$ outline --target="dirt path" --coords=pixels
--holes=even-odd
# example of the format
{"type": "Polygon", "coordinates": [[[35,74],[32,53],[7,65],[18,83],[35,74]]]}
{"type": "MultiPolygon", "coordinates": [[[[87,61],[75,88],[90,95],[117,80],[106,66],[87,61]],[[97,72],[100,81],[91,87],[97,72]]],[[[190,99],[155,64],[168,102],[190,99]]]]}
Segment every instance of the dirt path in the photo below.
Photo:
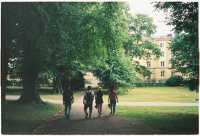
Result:
{"type": "MultiPolygon", "coordinates": [[[[121,102],[117,105],[122,106],[185,106],[183,107],[188,106],[199,106],[199,102],[198,101],[196,102],[135,102],[129,101],[131,102],[123,101],[121,102]]],[[[63,99],[59,100],[43,99],[44,101],[57,104],[62,104],[62,100],[63,99]]],[[[19,99],[19,95],[6,95],[6,99],[12,100],[16,100],[19,99]]],[[[78,105],[82,104],[82,100],[80,103],[76,103],[73,105],[78,105]]],[[[82,99],[82,97],[78,97],[77,99],[76,97],[76,102],[77,100],[78,99],[82,99]]],[[[107,101],[106,100],[104,104],[107,105],[107,101]]]]}
{"type": "Polygon", "coordinates": [[[130,121],[122,118],[116,117],[112,117],[107,116],[100,118],[95,118],[88,120],[83,119],[71,120],[66,120],[62,117],[61,117],[49,122],[46,124],[42,126],[41,126],[34,131],[33,134],[157,134],[160,132],[155,130],[141,122],[137,121],[130,121]]]}
{"type": "Polygon", "coordinates": [[[82,98],[80,98],[74,103],[72,107],[72,111],[70,120],[65,119],[63,113],[63,112],[58,113],[58,114],[47,122],[47,123],[43,124],[34,130],[33,134],[155,134],[159,133],[159,131],[154,129],[140,121],[132,121],[122,118],[115,116],[109,116],[109,112],[105,112],[105,107],[103,107],[104,114],[103,114],[101,118],[98,118],[97,112],[96,109],[93,109],[92,119],[84,119],[84,115],[82,103],[82,98]]]}

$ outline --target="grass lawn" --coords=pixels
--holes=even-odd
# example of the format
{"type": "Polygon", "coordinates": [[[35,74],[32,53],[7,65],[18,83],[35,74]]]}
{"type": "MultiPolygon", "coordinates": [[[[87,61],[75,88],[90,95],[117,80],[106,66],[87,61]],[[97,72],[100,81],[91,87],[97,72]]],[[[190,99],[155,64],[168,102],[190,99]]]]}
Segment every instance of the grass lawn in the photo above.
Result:
{"type": "MultiPolygon", "coordinates": [[[[196,102],[196,98],[198,97],[195,92],[191,91],[187,88],[183,87],[140,87],[142,88],[129,89],[127,93],[124,95],[118,95],[119,101],[122,102],[162,102],[196,102]]],[[[55,100],[62,100],[62,96],[53,94],[54,95],[48,94],[50,95],[44,94],[43,93],[42,98],[43,98],[55,100]]],[[[84,94],[79,92],[74,94],[76,101],[76,98],[84,94]]],[[[104,100],[106,103],[108,99],[108,95],[104,95],[104,100]]]]}
{"type": "MultiPolygon", "coordinates": [[[[120,101],[137,102],[196,102],[196,98],[198,97],[194,91],[190,91],[188,88],[184,87],[140,87],[132,89],[131,90],[130,88],[126,94],[118,96],[120,101]]],[[[51,93],[47,93],[44,91],[40,91],[41,97],[43,98],[55,100],[62,100],[62,96],[60,95],[55,94],[51,93]]],[[[7,94],[20,95],[20,90],[16,91],[12,90],[8,90],[7,94]]],[[[76,92],[75,94],[74,92],[75,99],[80,96],[83,95],[83,92],[76,92]]],[[[107,95],[104,95],[104,101],[107,101],[108,97],[107,95]]],[[[52,90],[51,92],[53,92],[52,90]]]]}
{"type": "Polygon", "coordinates": [[[140,120],[147,124],[156,129],[159,129],[161,134],[197,134],[198,132],[198,107],[117,107],[117,115],[123,117],[134,120],[140,120]]]}
{"type": "MultiPolygon", "coordinates": [[[[160,130],[164,134],[196,134],[198,130],[198,107],[127,107],[129,106],[123,107],[117,106],[117,116],[128,118],[132,120],[140,120],[152,127],[160,130]]],[[[54,115],[54,114],[63,109],[62,105],[48,104],[44,105],[30,104],[20,104],[12,101],[8,101],[2,105],[2,134],[30,134],[39,124],[43,123],[54,115]]],[[[126,101],[131,102],[160,102],[164,101],[169,102],[195,102],[196,94],[183,87],[142,87],[140,88],[130,89],[127,94],[118,96],[120,102],[126,101]]],[[[55,100],[62,100],[62,95],[48,94],[41,94],[42,99],[43,98],[55,100]]],[[[79,92],[74,94],[75,100],[84,94],[79,92]]],[[[106,104],[108,96],[104,94],[104,104],[106,104]]],[[[105,109],[108,110],[108,108],[105,109]]]]}
{"type": "Polygon", "coordinates": [[[45,122],[46,121],[50,118],[62,108],[61,106],[53,104],[29,104],[23,104],[17,103],[13,101],[8,101],[3,104],[2,105],[2,133],[5,134],[31,134],[33,130],[34,129],[40,124],[45,122]]]}
{"type": "Polygon", "coordinates": [[[128,90],[127,94],[119,96],[120,101],[125,101],[144,102],[157,102],[155,101],[164,102],[195,102],[196,97],[196,93],[191,91],[189,91],[189,89],[185,87],[140,87],[142,88],[138,87],[140,88],[130,89],[128,90]]]}

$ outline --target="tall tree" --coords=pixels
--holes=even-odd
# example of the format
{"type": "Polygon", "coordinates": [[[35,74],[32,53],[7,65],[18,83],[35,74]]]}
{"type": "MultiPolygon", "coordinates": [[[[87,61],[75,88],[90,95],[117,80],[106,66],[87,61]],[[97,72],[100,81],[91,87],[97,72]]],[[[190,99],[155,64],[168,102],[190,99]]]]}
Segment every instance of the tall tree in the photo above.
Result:
{"type": "Polygon", "coordinates": [[[127,86],[132,86],[134,82],[137,78],[137,75],[135,71],[135,68],[131,61],[131,58],[126,56],[124,53],[123,44],[127,39],[128,37],[128,26],[127,9],[126,5],[123,3],[116,3],[112,2],[110,3],[103,3],[103,7],[100,16],[102,17],[101,22],[101,28],[103,37],[103,44],[107,46],[106,47],[107,51],[106,50],[107,55],[103,58],[98,61],[97,61],[95,70],[94,71],[95,75],[97,75],[100,79],[106,88],[107,87],[108,87],[113,84],[113,83],[121,86],[123,85],[127,86]]]}
{"type": "Polygon", "coordinates": [[[16,15],[18,11],[17,10],[15,3],[12,3],[8,5],[7,3],[2,3],[2,21],[1,25],[2,31],[2,41],[1,45],[2,49],[1,54],[2,66],[1,73],[2,89],[2,93],[1,97],[3,102],[5,99],[5,94],[7,83],[7,79],[8,69],[9,71],[8,67],[9,57],[10,59],[12,55],[13,57],[13,53],[12,50],[15,49],[16,49],[15,42],[16,39],[15,39],[18,34],[19,34],[17,30],[18,28],[16,21],[17,19],[16,15]]]}
{"type": "Polygon", "coordinates": [[[188,75],[191,80],[195,82],[196,86],[198,85],[199,71],[199,65],[198,38],[198,2],[163,2],[165,3],[160,2],[155,4],[155,7],[161,10],[164,10],[170,13],[170,15],[168,19],[168,24],[174,26],[174,28],[176,35],[174,39],[172,40],[171,49],[173,57],[172,59],[172,63],[174,67],[175,68],[179,71],[188,75]]]}
{"type": "MultiPolygon", "coordinates": [[[[109,8],[104,8],[104,4],[100,3],[15,3],[16,8],[15,13],[16,19],[11,21],[18,25],[15,26],[19,34],[14,37],[16,46],[19,48],[15,48],[20,54],[22,66],[23,91],[20,100],[24,102],[40,101],[39,95],[35,86],[39,73],[47,71],[48,68],[54,72],[61,66],[66,69],[70,69],[75,68],[75,70],[80,69],[84,65],[89,65],[95,62],[99,56],[103,57],[107,48],[113,46],[117,46],[121,44],[122,35],[117,35],[118,31],[123,29],[117,25],[114,26],[110,25],[107,29],[106,25],[112,21],[115,21],[109,18],[103,19],[105,10],[109,10],[109,8]],[[117,36],[113,35],[112,41],[115,42],[117,38],[121,38],[119,41],[111,45],[109,44],[105,44],[105,32],[110,31],[114,31],[117,36]],[[103,23],[98,23],[103,21],[103,23]],[[104,22],[108,22],[107,24],[104,22]]],[[[5,14],[5,16],[14,17],[13,14],[5,14]]],[[[119,5],[116,3],[112,3],[117,7],[119,5]]],[[[114,5],[111,9],[115,10],[114,5]]],[[[10,4],[6,3],[9,8],[10,4]]],[[[10,33],[13,29],[9,30],[10,33]]],[[[108,11],[105,12],[109,13],[108,11]]]]}
{"type": "MultiPolygon", "coordinates": [[[[156,26],[153,23],[153,19],[150,17],[146,15],[140,14],[133,15],[129,14],[129,36],[127,42],[125,42],[124,46],[126,54],[127,54],[133,57],[133,58],[138,57],[143,59],[147,61],[151,60],[151,58],[155,57],[159,57],[161,54],[161,52],[159,48],[152,42],[152,37],[151,39],[152,34],[154,34],[156,30],[156,26]]],[[[136,64],[136,68],[137,72],[141,74],[145,77],[146,76],[150,76],[151,72],[145,67],[138,64],[136,64]]]]}

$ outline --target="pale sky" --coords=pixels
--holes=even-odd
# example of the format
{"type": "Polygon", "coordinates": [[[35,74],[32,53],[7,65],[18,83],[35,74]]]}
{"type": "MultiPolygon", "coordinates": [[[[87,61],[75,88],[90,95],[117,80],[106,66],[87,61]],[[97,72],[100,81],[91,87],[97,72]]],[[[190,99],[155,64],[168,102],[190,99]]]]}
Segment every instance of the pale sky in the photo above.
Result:
{"type": "Polygon", "coordinates": [[[155,11],[155,9],[151,3],[152,2],[154,1],[150,0],[131,0],[133,1],[128,1],[130,8],[132,14],[136,14],[140,13],[141,14],[145,14],[153,18],[154,22],[154,24],[155,24],[157,28],[156,29],[157,32],[153,35],[155,36],[171,34],[174,32],[171,31],[172,27],[173,26],[170,26],[166,25],[166,21],[165,16],[166,18],[167,14],[161,11],[155,11]]]}

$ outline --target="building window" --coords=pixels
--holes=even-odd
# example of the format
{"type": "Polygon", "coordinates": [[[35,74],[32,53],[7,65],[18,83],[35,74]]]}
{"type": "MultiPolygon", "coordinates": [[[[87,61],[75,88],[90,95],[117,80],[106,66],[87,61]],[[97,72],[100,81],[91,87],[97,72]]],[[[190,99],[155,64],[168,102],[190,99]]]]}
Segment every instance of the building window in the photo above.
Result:
{"type": "Polygon", "coordinates": [[[164,44],[162,43],[160,43],[160,48],[163,48],[164,46],[164,44]]]}
{"type": "Polygon", "coordinates": [[[164,61],[161,61],[161,67],[164,67],[164,61]]]}
{"type": "Polygon", "coordinates": [[[151,67],[151,64],[149,60],[147,63],[147,67],[151,67]]]}
{"type": "Polygon", "coordinates": [[[164,77],[165,71],[161,71],[161,77],[164,77]]]}

